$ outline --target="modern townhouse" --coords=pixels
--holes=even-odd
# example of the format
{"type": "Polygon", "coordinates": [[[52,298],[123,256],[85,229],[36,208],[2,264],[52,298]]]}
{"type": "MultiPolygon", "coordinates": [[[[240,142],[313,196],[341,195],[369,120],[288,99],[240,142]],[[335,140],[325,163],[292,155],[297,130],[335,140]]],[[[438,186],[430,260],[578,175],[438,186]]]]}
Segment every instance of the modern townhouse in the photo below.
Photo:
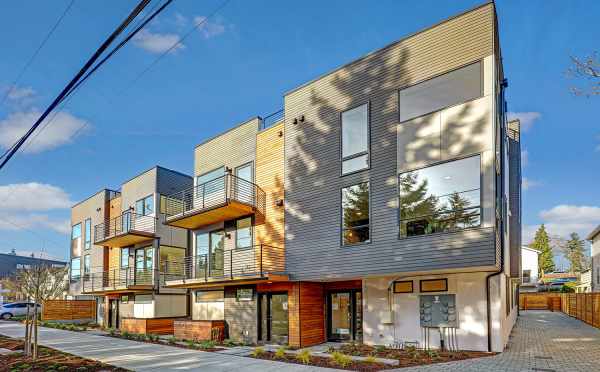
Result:
{"type": "Polygon", "coordinates": [[[600,292],[600,225],[590,232],[586,238],[591,244],[591,292],[600,292]]]}
{"type": "Polygon", "coordinates": [[[98,303],[97,318],[99,323],[110,327],[145,332],[147,327],[158,333],[172,328],[173,319],[187,315],[187,291],[164,288],[164,281],[174,274],[166,262],[184,258],[188,243],[188,230],[163,225],[164,215],[165,195],[192,184],[192,177],[162,167],[156,166],[123,183],[119,191],[105,189],[72,207],[71,223],[72,227],[70,284],[70,295],[77,298],[96,298],[98,303]]]}
{"type": "Polygon", "coordinates": [[[521,279],[520,122],[506,120],[505,81],[494,3],[487,3],[384,47],[286,93],[281,118],[251,119],[195,147],[194,185],[170,194],[164,199],[165,224],[193,232],[186,259],[166,263],[178,274],[165,279],[165,288],[192,290],[190,320],[176,323],[174,333],[200,337],[221,329],[232,339],[306,346],[329,341],[360,341],[370,344],[413,344],[423,347],[453,346],[461,349],[502,351],[517,316],[518,288],[521,279]]]}

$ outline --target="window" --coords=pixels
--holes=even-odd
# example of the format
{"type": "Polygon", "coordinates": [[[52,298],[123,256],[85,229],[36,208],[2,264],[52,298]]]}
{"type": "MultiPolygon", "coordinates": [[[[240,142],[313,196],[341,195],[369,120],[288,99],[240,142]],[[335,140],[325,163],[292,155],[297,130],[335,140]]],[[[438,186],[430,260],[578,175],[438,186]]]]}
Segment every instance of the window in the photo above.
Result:
{"type": "Polygon", "coordinates": [[[72,230],[71,251],[71,256],[74,257],[80,257],[82,252],[81,231],[81,223],[72,226],[72,230]]]}
{"type": "Polygon", "coordinates": [[[249,204],[253,204],[254,194],[254,190],[253,186],[249,183],[253,182],[253,166],[251,162],[235,168],[235,174],[237,178],[233,180],[235,187],[235,198],[240,201],[249,204]]]}
{"type": "Polygon", "coordinates": [[[195,200],[194,203],[200,203],[202,207],[210,207],[214,205],[223,203],[225,198],[225,178],[223,177],[225,173],[225,167],[221,167],[196,177],[196,196],[194,196],[200,200],[195,200]]]}
{"type": "Polygon", "coordinates": [[[243,165],[236,168],[235,173],[237,177],[247,181],[252,182],[253,180],[253,168],[252,163],[248,163],[243,165]]]}
{"type": "Polygon", "coordinates": [[[197,180],[197,185],[200,185],[220,177],[224,175],[225,173],[225,169],[224,167],[220,167],[216,169],[198,176],[197,175],[196,182],[197,180]]]}
{"type": "Polygon", "coordinates": [[[236,248],[244,248],[252,246],[252,220],[251,216],[246,218],[242,219],[236,221],[236,248]]]}
{"type": "Polygon", "coordinates": [[[369,107],[367,103],[358,107],[349,110],[342,113],[341,117],[342,147],[342,174],[350,173],[368,168],[369,164],[369,151],[368,147],[369,135],[369,107]]]}
{"type": "Polygon", "coordinates": [[[127,295],[122,295],[121,298],[121,303],[126,304],[129,302],[129,296],[127,295]]]}
{"type": "Polygon", "coordinates": [[[123,268],[128,268],[129,266],[129,248],[121,248],[120,253],[120,267],[123,268]]]}
{"type": "Polygon", "coordinates": [[[154,214],[154,195],[150,195],[146,197],[137,201],[136,202],[136,214],[146,216],[154,214]]]}
{"type": "Polygon", "coordinates": [[[344,245],[370,241],[369,232],[369,183],[362,183],[342,189],[342,241],[344,245]]]}
{"type": "Polygon", "coordinates": [[[77,225],[72,226],[72,240],[74,240],[81,237],[81,223],[75,224],[77,225]]]}
{"type": "Polygon", "coordinates": [[[154,252],[152,247],[147,247],[145,248],[139,248],[135,250],[135,265],[136,271],[140,271],[149,270],[153,269],[153,252],[154,252]]]}
{"type": "Polygon", "coordinates": [[[92,236],[91,227],[91,218],[90,220],[89,218],[85,220],[85,243],[84,245],[85,249],[90,249],[91,247],[91,234],[92,236]]]}
{"type": "Polygon", "coordinates": [[[84,274],[86,274],[90,273],[91,265],[90,259],[90,255],[85,255],[84,258],[84,274]]]}
{"type": "Polygon", "coordinates": [[[401,174],[399,178],[400,198],[400,237],[407,237],[456,230],[480,225],[481,216],[480,205],[480,155],[445,163],[401,174]]]}
{"type": "Polygon", "coordinates": [[[444,108],[472,100],[482,96],[483,92],[482,85],[481,61],[456,70],[401,90],[399,95],[400,117],[401,122],[443,109],[444,108]]]}
{"type": "Polygon", "coordinates": [[[71,279],[73,280],[77,280],[80,278],[81,272],[80,261],[80,257],[75,257],[77,258],[72,258],[71,263],[71,279]]]}
{"type": "Polygon", "coordinates": [[[224,301],[224,291],[222,290],[197,290],[195,293],[195,303],[212,302],[220,302],[224,301]]]}
{"type": "Polygon", "coordinates": [[[159,250],[160,254],[159,261],[161,272],[164,273],[176,275],[183,275],[185,254],[186,252],[185,248],[181,248],[161,245],[159,250]]]}
{"type": "Polygon", "coordinates": [[[523,270],[522,277],[522,282],[525,283],[530,283],[531,281],[531,270],[523,270]]]}

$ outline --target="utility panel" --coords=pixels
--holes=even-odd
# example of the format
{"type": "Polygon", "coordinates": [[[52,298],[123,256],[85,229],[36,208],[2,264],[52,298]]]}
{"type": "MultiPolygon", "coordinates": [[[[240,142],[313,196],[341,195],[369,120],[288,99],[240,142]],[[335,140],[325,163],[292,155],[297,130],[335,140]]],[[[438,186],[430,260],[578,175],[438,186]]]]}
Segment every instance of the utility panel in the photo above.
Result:
{"type": "Polygon", "coordinates": [[[457,327],[457,318],[455,296],[454,294],[447,294],[443,295],[420,295],[420,321],[421,327],[457,327]]]}

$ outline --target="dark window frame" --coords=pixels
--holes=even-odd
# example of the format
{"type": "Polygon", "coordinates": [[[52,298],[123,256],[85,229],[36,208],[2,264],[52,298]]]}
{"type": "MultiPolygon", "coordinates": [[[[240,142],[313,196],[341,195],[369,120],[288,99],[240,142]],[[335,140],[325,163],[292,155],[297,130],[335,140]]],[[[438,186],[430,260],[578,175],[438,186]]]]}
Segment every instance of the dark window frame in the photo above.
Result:
{"type": "Polygon", "coordinates": [[[419,281],[419,289],[420,293],[427,293],[444,292],[448,292],[448,278],[439,278],[437,279],[423,279],[419,281]],[[445,282],[445,288],[442,290],[423,290],[423,283],[429,282],[433,282],[434,281],[441,281],[445,282]]]}
{"type": "Polygon", "coordinates": [[[338,116],[339,138],[339,143],[340,177],[351,175],[371,169],[371,160],[372,156],[371,145],[371,99],[361,103],[347,108],[339,112],[338,116]],[[344,113],[365,105],[367,108],[367,150],[365,151],[347,156],[343,157],[343,120],[342,118],[344,113]],[[343,166],[344,161],[356,159],[355,158],[367,155],[367,167],[349,172],[344,173],[343,166]]]}
{"type": "Polygon", "coordinates": [[[92,225],[91,218],[86,218],[84,221],[84,250],[90,249],[91,248],[92,236],[91,238],[92,232],[92,225]],[[89,233],[88,230],[88,225],[89,227],[89,233]]]}
{"type": "MultiPolygon", "coordinates": [[[[372,214],[372,193],[371,184],[369,180],[365,181],[361,181],[357,182],[344,186],[342,186],[340,190],[339,201],[340,202],[338,210],[340,211],[340,247],[346,247],[355,246],[369,244],[372,242],[372,222],[371,218],[372,214]],[[344,189],[359,185],[365,183],[368,185],[369,194],[368,197],[369,211],[368,209],[369,217],[369,222],[368,226],[369,230],[369,240],[353,243],[344,243],[344,233],[346,229],[344,226],[344,210],[343,205],[344,189]]],[[[359,227],[363,227],[366,225],[361,225],[359,227]]]]}
{"type": "Polygon", "coordinates": [[[140,199],[136,200],[135,205],[135,213],[139,216],[151,216],[156,215],[156,207],[154,197],[154,193],[151,194],[146,196],[140,199]],[[146,201],[147,199],[151,199],[153,208],[152,213],[148,214],[146,212],[146,201]],[[138,211],[137,204],[142,201],[142,206],[143,210],[142,211],[138,211]]]}
{"type": "Polygon", "coordinates": [[[248,249],[253,247],[254,239],[254,216],[248,216],[240,218],[239,218],[235,220],[235,236],[234,249],[239,250],[248,249]],[[250,219],[250,245],[246,246],[238,246],[238,221],[242,220],[246,220],[244,219],[250,219]]]}
{"type": "Polygon", "coordinates": [[[70,277],[71,281],[78,280],[81,278],[81,257],[79,256],[77,257],[72,257],[70,261],[70,277]],[[77,270],[78,274],[77,275],[73,275],[73,262],[76,260],[78,260],[79,264],[79,268],[77,270]]]}
{"type": "Polygon", "coordinates": [[[126,248],[120,248],[120,254],[119,261],[120,259],[119,265],[121,269],[126,269],[130,267],[129,259],[130,255],[130,248],[128,247],[124,247],[126,248]],[[123,266],[123,260],[124,256],[123,254],[126,249],[127,253],[127,265],[125,266],[123,266]]]}

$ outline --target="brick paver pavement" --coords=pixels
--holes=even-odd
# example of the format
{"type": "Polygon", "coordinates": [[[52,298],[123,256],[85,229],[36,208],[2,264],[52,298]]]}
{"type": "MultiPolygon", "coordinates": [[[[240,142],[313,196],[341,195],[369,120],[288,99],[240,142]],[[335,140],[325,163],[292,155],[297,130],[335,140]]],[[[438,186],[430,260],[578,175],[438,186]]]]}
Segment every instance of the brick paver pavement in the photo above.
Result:
{"type": "Polygon", "coordinates": [[[559,312],[539,311],[522,311],[520,316],[512,332],[509,342],[505,351],[495,356],[412,368],[405,368],[396,370],[403,372],[501,372],[539,371],[553,372],[600,372],[600,330],[592,327],[583,322],[559,312]]]}

